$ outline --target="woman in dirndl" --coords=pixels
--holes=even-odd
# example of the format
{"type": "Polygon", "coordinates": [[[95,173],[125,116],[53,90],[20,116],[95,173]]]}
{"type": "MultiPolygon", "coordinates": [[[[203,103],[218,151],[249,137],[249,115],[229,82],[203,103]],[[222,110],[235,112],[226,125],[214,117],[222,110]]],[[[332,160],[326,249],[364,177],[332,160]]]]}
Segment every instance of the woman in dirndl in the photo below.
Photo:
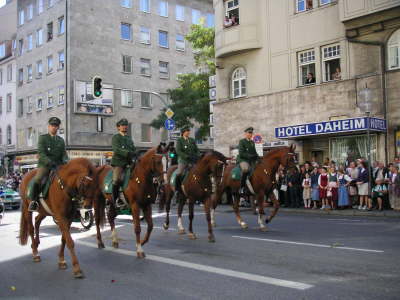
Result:
{"type": "Polygon", "coordinates": [[[320,175],[317,167],[314,167],[310,177],[311,177],[311,199],[313,202],[313,209],[317,209],[318,207],[318,201],[320,201],[318,179],[320,175]]]}
{"type": "Polygon", "coordinates": [[[365,210],[367,209],[368,197],[369,192],[368,189],[369,176],[367,168],[367,164],[364,160],[360,162],[361,167],[358,178],[357,178],[356,182],[358,186],[358,193],[360,197],[360,204],[358,208],[360,210],[365,210]]]}
{"type": "Polygon", "coordinates": [[[346,173],[345,175],[343,168],[339,168],[338,175],[338,181],[339,185],[338,192],[338,207],[341,209],[351,205],[349,198],[348,189],[349,183],[353,180],[346,173]]]}
{"type": "Polygon", "coordinates": [[[353,208],[357,208],[358,200],[358,193],[356,181],[358,177],[359,173],[359,171],[357,167],[355,162],[351,162],[349,167],[348,170],[348,174],[352,180],[349,185],[348,188],[350,204],[353,208]]]}
{"type": "Polygon", "coordinates": [[[389,200],[391,208],[395,210],[400,210],[400,178],[399,169],[396,165],[391,168],[391,174],[389,184],[389,200]]]}

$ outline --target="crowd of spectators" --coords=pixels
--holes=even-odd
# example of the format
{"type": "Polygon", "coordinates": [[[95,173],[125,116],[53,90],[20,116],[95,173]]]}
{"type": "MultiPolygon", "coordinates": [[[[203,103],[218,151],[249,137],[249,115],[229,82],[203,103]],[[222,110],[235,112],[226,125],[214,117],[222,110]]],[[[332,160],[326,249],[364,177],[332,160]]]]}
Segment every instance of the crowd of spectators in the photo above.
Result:
{"type": "Polygon", "coordinates": [[[21,183],[22,179],[22,175],[19,173],[11,173],[7,176],[0,176],[0,188],[4,190],[5,189],[11,189],[15,191],[18,191],[20,183],[21,183]]]}
{"type": "Polygon", "coordinates": [[[370,172],[368,172],[368,165],[365,159],[359,159],[355,161],[349,162],[345,165],[338,165],[327,158],[321,166],[316,163],[307,162],[299,167],[286,174],[282,169],[277,173],[277,188],[281,205],[285,207],[328,210],[335,209],[381,210],[388,209],[400,210],[400,176],[398,176],[400,165],[400,159],[397,158],[386,166],[380,162],[375,162],[371,167],[370,172]],[[371,181],[369,187],[369,177],[371,173],[371,181]]]}

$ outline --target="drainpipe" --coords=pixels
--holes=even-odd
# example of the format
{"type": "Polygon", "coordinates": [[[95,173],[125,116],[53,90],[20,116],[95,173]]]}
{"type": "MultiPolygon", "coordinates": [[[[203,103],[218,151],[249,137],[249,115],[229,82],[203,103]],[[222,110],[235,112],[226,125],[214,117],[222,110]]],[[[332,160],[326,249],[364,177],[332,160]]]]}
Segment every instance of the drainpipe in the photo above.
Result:
{"type": "Polygon", "coordinates": [[[380,61],[382,71],[381,72],[381,84],[382,88],[383,106],[383,110],[384,118],[386,121],[385,144],[385,164],[389,163],[388,162],[388,130],[389,126],[387,118],[387,91],[386,68],[385,69],[386,60],[385,43],[377,41],[362,41],[351,39],[346,39],[351,43],[356,43],[366,45],[375,46],[379,46],[380,48],[380,57],[381,63],[380,61]]]}

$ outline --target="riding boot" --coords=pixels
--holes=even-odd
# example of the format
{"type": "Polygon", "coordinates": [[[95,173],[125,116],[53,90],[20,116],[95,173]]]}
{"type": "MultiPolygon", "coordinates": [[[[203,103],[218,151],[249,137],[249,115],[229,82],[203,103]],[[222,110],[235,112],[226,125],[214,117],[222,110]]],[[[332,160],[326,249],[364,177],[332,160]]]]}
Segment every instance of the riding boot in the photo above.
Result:
{"type": "Polygon", "coordinates": [[[33,212],[37,212],[39,208],[40,184],[35,182],[32,187],[33,190],[32,193],[33,198],[29,204],[28,211],[33,212]]]}
{"type": "Polygon", "coordinates": [[[177,203],[178,201],[178,194],[181,193],[182,193],[181,182],[181,175],[176,175],[175,180],[175,191],[172,199],[177,203]]]}
{"type": "Polygon", "coordinates": [[[242,175],[240,188],[239,193],[241,195],[245,195],[246,188],[246,184],[248,173],[243,173],[242,175]]]}
{"type": "Polygon", "coordinates": [[[119,193],[120,195],[119,186],[118,184],[113,184],[112,189],[112,200],[114,204],[116,207],[120,207],[124,205],[122,201],[122,200],[119,199],[119,193]]]}

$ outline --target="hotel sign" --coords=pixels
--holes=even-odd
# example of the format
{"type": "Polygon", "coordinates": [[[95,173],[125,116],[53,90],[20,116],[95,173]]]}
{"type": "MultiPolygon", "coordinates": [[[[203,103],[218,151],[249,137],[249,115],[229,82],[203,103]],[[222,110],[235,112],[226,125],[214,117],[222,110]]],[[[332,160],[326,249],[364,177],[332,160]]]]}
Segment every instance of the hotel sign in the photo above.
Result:
{"type": "MultiPolygon", "coordinates": [[[[325,122],[313,123],[304,124],[284,127],[275,128],[275,138],[285,138],[305,136],[316,135],[339,133],[342,133],[367,130],[368,126],[368,117],[360,117],[362,118],[357,118],[337,120],[325,122]]],[[[386,120],[378,118],[370,118],[369,129],[373,131],[386,131],[386,120]]]]}

